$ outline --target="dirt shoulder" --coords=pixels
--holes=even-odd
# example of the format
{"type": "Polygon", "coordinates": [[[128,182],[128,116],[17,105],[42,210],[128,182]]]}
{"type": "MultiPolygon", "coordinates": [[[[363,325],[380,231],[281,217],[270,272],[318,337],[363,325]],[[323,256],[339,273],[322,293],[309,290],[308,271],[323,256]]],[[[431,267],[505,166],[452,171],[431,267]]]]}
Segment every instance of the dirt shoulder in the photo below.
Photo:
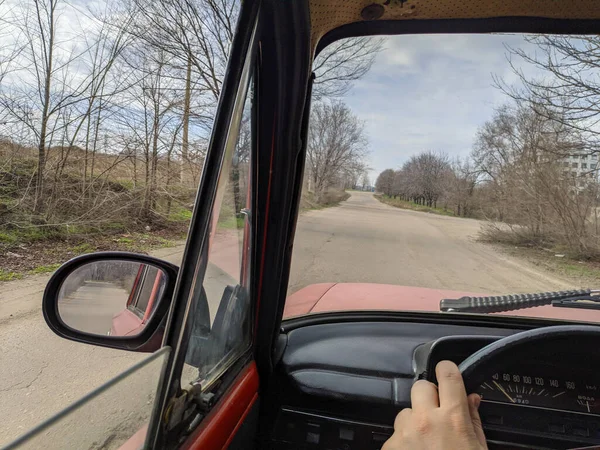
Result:
{"type": "Polygon", "coordinates": [[[303,192],[301,197],[300,208],[300,213],[315,210],[319,210],[331,207],[339,206],[343,202],[347,200],[351,195],[349,192],[345,191],[332,190],[327,192],[323,197],[320,202],[317,202],[313,193],[311,192],[303,192]]]}
{"type": "MultiPolygon", "coordinates": [[[[564,280],[570,284],[583,288],[594,288],[600,284],[600,262],[575,259],[554,249],[547,249],[531,246],[515,245],[492,241],[488,238],[481,238],[478,232],[475,239],[494,248],[499,252],[515,259],[526,263],[534,267],[564,280]]],[[[380,202],[397,208],[440,215],[454,216],[453,212],[439,208],[431,208],[378,194],[373,196],[380,202]]]]}
{"type": "Polygon", "coordinates": [[[524,261],[536,267],[569,281],[575,287],[597,289],[600,284],[600,262],[575,260],[563,254],[554,251],[550,249],[541,249],[533,247],[517,246],[505,244],[487,243],[487,244],[495,247],[501,252],[513,257],[524,261]]]}
{"type": "MultiPolygon", "coordinates": [[[[38,273],[25,276],[19,279],[0,283],[2,287],[0,290],[0,325],[7,320],[13,320],[33,313],[38,314],[41,307],[41,300],[43,292],[50,277],[50,273],[38,273]]],[[[173,241],[171,247],[156,248],[146,252],[151,255],[178,265],[180,264],[185,245],[185,241],[173,241]]]]}
{"type": "Polygon", "coordinates": [[[175,226],[177,227],[158,230],[146,230],[140,232],[100,234],[44,239],[10,245],[0,246],[0,282],[19,280],[27,276],[52,272],[67,260],[82,254],[103,251],[123,251],[148,254],[158,249],[172,247],[185,238],[187,226],[175,226]]]}

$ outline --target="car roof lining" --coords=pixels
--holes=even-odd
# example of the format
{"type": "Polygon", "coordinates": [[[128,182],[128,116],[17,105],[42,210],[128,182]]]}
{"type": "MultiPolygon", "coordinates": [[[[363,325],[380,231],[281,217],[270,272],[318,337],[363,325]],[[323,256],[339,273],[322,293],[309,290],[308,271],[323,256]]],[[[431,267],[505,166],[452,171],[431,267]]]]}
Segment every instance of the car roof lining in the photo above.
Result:
{"type": "Polygon", "coordinates": [[[544,18],[520,17],[502,17],[500,18],[476,19],[440,19],[405,21],[401,22],[393,20],[365,21],[348,24],[332,30],[323,36],[316,45],[316,56],[331,43],[344,38],[364,36],[413,34],[464,34],[505,33],[554,34],[575,35],[581,35],[600,34],[600,19],[568,19],[560,20],[544,18]]]}
{"type": "Polygon", "coordinates": [[[359,35],[425,33],[479,33],[502,32],[552,33],[563,34],[596,34],[600,32],[600,2],[593,0],[449,0],[348,0],[341,1],[325,0],[309,0],[311,23],[311,41],[313,50],[320,50],[337,39],[359,35]],[[364,8],[373,4],[383,5],[383,15],[377,20],[366,21],[360,16],[364,8]],[[436,31],[433,25],[441,26],[444,31],[436,31]]]}

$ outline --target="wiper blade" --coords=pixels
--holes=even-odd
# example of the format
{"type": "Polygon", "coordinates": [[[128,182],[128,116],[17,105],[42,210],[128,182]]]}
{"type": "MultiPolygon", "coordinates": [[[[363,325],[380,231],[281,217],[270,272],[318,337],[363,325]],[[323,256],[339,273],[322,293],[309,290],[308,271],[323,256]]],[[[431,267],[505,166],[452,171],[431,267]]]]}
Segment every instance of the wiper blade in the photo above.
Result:
{"type": "Polygon", "coordinates": [[[467,296],[456,299],[444,299],[440,301],[440,310],[448,312],[465,312],[484,313],[505,312],[547,305],[558,307],[593,309],[600,309],[600,290],[574,290],[553,292],[526,294],[520,294],[484,297],[473,297],[467,296]]]}
{"type": "Polygon", "coordinates": [[[592,291],[592,295],[588,296],[575,298],[564,299],[560,300],[556,300],[551,303],[553,307],[572,308],[589,309],[596,310],[600,310],[600,297],[594,297],[593,294],[596,292],[592,291]]]}

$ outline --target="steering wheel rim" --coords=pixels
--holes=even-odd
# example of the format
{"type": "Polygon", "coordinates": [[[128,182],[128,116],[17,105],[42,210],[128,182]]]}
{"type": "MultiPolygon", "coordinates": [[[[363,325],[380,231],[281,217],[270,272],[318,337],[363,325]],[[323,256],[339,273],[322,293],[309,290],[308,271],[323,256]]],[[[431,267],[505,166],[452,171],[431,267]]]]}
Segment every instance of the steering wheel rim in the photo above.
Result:
{"type": "MultiPolygon", "coordinates": [[[[551,326],[539,328],[518,333],[501,339],[483,348],[470,356],[459,365],[459,369],[462,375],[467,393],[473,393],[484,382],[490,374],[500,371],[506,363],[514,362],[514,358],[511,358],[516,352],[534,348],[542,342],[550,344],[567,340],[595,340],[600,346],[600,327],[587,325],[567,325],[563,326],[551,326]]],[[[544,348],[544,353],[552,355],[548,348],[544,348]]]]}

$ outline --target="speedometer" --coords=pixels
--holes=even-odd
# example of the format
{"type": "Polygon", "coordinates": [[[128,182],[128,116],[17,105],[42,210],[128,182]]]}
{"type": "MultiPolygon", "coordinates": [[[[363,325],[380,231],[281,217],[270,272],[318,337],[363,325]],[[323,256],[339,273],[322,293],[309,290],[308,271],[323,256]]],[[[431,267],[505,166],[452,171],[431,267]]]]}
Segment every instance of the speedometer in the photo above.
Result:
{"type": "Polygon", "coordinates": [[[532,374],[523,374],[522,373],[495,373],[488,380],[481,384],[477,392],[481,396],[483,401],[505,403],[535,407],[600,415],[600,391],[597,384],[588,380],[573,380],[554,378],[532,374]]]}

